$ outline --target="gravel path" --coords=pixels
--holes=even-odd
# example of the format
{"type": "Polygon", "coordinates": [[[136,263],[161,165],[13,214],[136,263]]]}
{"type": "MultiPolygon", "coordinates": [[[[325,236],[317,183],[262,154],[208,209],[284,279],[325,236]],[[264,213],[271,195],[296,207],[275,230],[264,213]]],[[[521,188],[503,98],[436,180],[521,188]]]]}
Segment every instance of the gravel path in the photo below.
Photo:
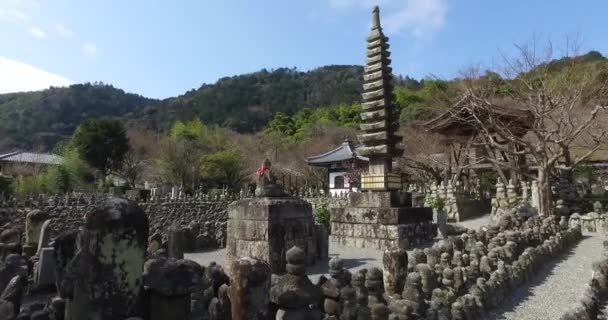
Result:
{"type": "Polygon", "coordinates": [[[596,234],[594,235],[587,235],[574,247],[557,259],[549,262],[540,270],[527,287],[522,287],[513,292],[510,299],[503,302],[502,308],[494,311],[487,319],[492,320],[553,320],[558,319],[566,312],[575,306],[583,295],[585,287],[591,277],[592,263],[600,258],[602,249],[602,243],[605,237],[596,234]]]}
{"type": "MultiPolygon", "coordinates": [[[[378,250],[370,249],[363,249],[351,248],[330,242],[329,247],[329,253],[330,257],[338,256],[343,259],[345,267],[349,269],[352,273],[364,268],[368,268],[375,267],[382,268],[382,258],[383,252],[378,250]]],[[[214,261],[221,265],[225,265],[225,248],[216,250],[198,253],[186,253],[185,258],[196,262],[201,265],[205,266],[214,261]]],[[[317,280],[319,276],[328,274],[328,260],[323,261],[319,261],[314,265],[307,268],[306,272],[313,282],[317,280]]]]}
{"type": "Polygon", "coordinates": [[[491,221],[490,214],[487,214],[482,216],[467,220],[459,222],[457,224],[470,229],[478,230],[480,227],[490,225],[491,221]]]}
{"type": "MultiPolygon", "coordinates": [[[[330,241],[329,246],[329,253],[330,257],[338,256],[344,260],[344,265],[353,273],[363,268],[368,268],[375,267],[382,268],[382,260],[383,252],[378,250],[370,249],[362,249],[346,247],[330,241]]],[[[225,265],[225,249],[217,249],[217,250],[195,253],[186,253],[185,258],[196,262],[206,267],[210,262],[217,262],[218,264],[225,265]]],[[[313,282],[322,274],[328,275],[328,261],[318,261],[316,264],[307,268],[307,273],[313,282]]],[[[478,218],[461,222],[457,224],[470,228],[478,228],[489,223],[489,214],[478,218]]],[[[430,243],[421,245],[421,247],[427,247],[433,245],[430,243]]],[[[407,252],[411,253],[412,249],[407,252]]]]}

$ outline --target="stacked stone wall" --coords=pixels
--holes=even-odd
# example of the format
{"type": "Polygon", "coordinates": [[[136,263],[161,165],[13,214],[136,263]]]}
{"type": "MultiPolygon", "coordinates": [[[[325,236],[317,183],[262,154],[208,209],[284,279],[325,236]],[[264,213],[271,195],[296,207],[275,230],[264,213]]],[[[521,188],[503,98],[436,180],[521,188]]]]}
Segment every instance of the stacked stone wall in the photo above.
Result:
{"type": "MultiPolygon", "coordinates": [[[[171,225],[189,226],[194,233],[189,234],[194,238],[194,246],[187,249],[194,250],[201,249],[206,245],[198,245],[206,243],[210,246],[221,242],[225,235],[225,225],[227,217],[227,209],[228,201],[171,201],[169,202],[152,202],[139,204],[145,211],[150,222],[150,235],[161,234],[164,243],[168,238],[168,230],[171,225]]],[[[48,205],[34,207],[48,214],[51,221],[51,237],[53,238],[63,231],[77,229],[81,227],[83,223],[84,215],[96,208],[97,202],[88,204],[76,204],[52,206],[48,205]]],[[[25,220],[27,213],[33,208],[25,208],[6,208],[0,209],[0,232],[17,229],[24,234],[25,230],[25,220]]]]}
{"type": "MultiPolygon", "coordinates": [[[[188,235],[191,239],[192,246],[186,249],[190,251],[205,249],[211,247],[222,247],[226,239],[226,222],[228,217],[227,208],[231,200],[222,200],[180,199],[172,200],[141,202],[139,204],[147,214],[150,222],[150,235],[159,234],[164,244],[168,239],[168,230],[170,226],[177,225],[188,228],[188,235]]],[[[29,201],[6,203],[0,209],[0,232],[11,230],[19,230],[25,239],[25,219],[28,212],[34,209],[38,209],[48,214],[51,221],[51,237],[53,238],[63,231],[77,229],[82,226],[84,213],[92,211],[102,198],[95,200],[80,201],[74,198],[68,201],[45,202],[29,201]]],[[[331,208],[347,206],[348,197],[306,197],[302,199],[312,205],[313,211],[319,207],[331,208]]]]}

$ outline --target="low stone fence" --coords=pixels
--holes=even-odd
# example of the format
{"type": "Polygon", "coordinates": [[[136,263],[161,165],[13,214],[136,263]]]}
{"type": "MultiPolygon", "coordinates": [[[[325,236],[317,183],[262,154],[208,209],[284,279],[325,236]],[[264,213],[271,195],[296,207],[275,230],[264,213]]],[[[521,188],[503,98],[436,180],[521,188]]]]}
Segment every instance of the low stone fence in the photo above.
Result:
{"type": "Polygon", "coordinates": [[[604,241],[604,259],[593,264],[593,272],[585,291],[577,306],[569,311],[559,319],[563,320],[598,319],[600,309],[606,302],[606,297],[608,293],[608,241],[604,241]]]}

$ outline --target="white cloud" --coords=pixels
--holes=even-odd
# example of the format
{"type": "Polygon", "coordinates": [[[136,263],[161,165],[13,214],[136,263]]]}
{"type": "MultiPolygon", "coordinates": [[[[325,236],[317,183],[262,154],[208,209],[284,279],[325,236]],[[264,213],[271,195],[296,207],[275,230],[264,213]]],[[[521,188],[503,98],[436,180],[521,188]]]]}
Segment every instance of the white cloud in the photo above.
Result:
{"type": "Polygon", "coordinates": [[[47,36],[46,32],[39,28],[33,27],[29,29],[29,33],[33,36],[39,39],[45,39],[47,36]]]}
{"type": "Polygon", "coordinates": [[[61,24],[56,24],[55,27],[55,31],[61,36],[65,38],[69,38],[73,36],[73,31],[70,29],[61,24]]]}
{"type": "Polygon", "coordinates": [[[395,34],[404,34],[412,36],[418,40],[428,40],[435,33],[442,29],[445,24],[448,8],[448,0],[328,0],[331,8],[336,9],[370,9],[376,5],[380,6],[382,23],[387,32],[395,34]]]}
{"type": "Polygon", "coordinates": [[[384,20],[384,25],[387,31],[397,33],[404,32],[409,34],[420,40],[426,40],[431,37],[434,33],[442,29],[446,21],[448,7],[447,0],[406,0],[405,5],[394,13],[388,15],[384,20]]]}
{"type": "Polygon", "coordinates": [[[51,73],[28,64],[6,58],[0,56],[0,80],[0,94],[3,93],[40,90],[47,88],[50,86],[66,86],[72,83],[71,81],[66,78],[56,74],[51,73]]]}
{"type": "Polygon", "coordinates": [[[24,23],[28,21],[29,21],[29,16],[22,11],[17,9],[6,9],[0,8],[0,19],[1,21],[5,21],[11,23],[17,23],[15,24],[24,23]]]}
{"type": "Polygon", "coordinates": [[[94,42],[85,42],[82,46],[81,50],[82,50],[83,55],[87,58],[91,59],[96,57],[98,54],[98,49],[94,42]]]}

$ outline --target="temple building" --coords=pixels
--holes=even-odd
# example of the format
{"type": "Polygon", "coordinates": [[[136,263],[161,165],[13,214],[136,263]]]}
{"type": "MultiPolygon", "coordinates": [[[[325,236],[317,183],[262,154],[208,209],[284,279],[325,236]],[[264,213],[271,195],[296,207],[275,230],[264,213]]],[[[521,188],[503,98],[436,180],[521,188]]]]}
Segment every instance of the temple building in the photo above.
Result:
{"type": "Polygon", "coordinates": [[[358,155],[351,141],[347,138],[340,146],[330,151],[323,154],[307,158],[306,162],[311,166],[327,168],[327,191],[333,196],[360,190],[358,179],[359,175],[358,171],[367,169],[369,159],[358,155]]]}
{"type": "Polygon", "coordinates": [[[63,161],[63,157],[53,154],[47,154],[27,152],[19,152],[12,152],[4,154],[0,154],[0,173],[13,176],[24,175],[28,175],[33,172],[37,172],[35,169],[53,165],[60,165],[63,161]]]}
{"type": "MultiPolygon", "coordinates": [[[[503,171],[508,178],[518,181],[517,170],[503,170],[507,167],[517,167],[526,168],[530,171],[534,171],[533,165],[523,156],[512,158],[484,143],[477,141],[480,134],[480,129],[472,123],[473,116],[476,112],[476,107],[475,101],[470,101],[470,96],[465,96],[447,111],[422,125],[427,131],[440,134],[445,138],[445,142],[449,147],[450,151],[443,155],[446,166],[446,179],[450,178],[453,174],[461,176],[466,188],[471,178],[477,177],[484,172],[494,172],[503,171]],[[464,160],[468,163],[464,172],[458,172],[453,156],[460,147],[466,149],[468,154],[464,160]],[[506,164],[499,165],[500,161],[506,164]],[[495,159],[494,164],[490,159],[495,159]]],[[[531,112],[513,105],[514,104],[503,101],[502,103],[495,103],[492,108],[493,118],[497,119],[510,124],[510,131],[519,137],[524,137],[529,130],[533,116],[531,112]]],[[[510,148],[516,148],[496,135],[493,140],[510,148]]],[[[488,116],[481,112],[477,112],[478,117],[488,116]]]]}

